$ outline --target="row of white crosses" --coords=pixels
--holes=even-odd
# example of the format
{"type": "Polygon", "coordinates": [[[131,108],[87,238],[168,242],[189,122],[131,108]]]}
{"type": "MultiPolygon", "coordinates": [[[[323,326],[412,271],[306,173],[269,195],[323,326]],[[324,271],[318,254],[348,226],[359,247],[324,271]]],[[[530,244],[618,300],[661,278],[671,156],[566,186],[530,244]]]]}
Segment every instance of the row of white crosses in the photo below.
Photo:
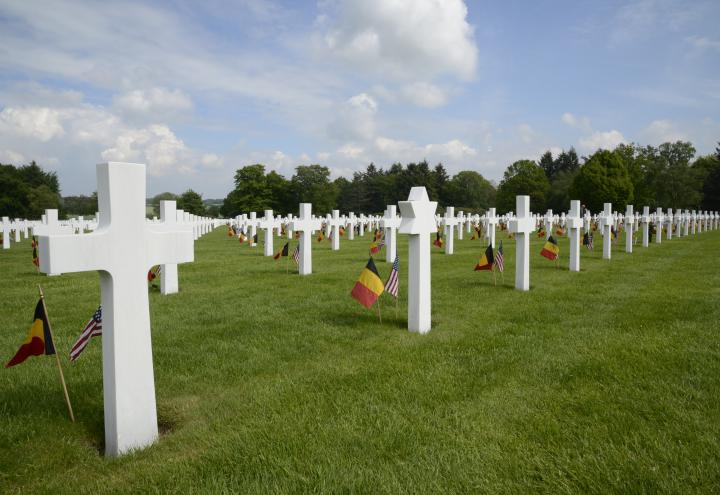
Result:
{"type": "MultiPolygon", "coordinates": [[[[198,234],[198,222],[188,217],[186,212],[176,211],[174,202],[161,202],[161,222],[146,222],[144,216],[146,178],[144,165],[112,162],[98,165],[98,199],[100,207],[100,221],[96,231],[82,236],[52,231],[50,227],[40,235],[40,270],[46,273],[99,271],[103,312],[103,372],[105,415],[106,455],[113,456],[153,443],[158,435],[151,346],[148,292],[146,286],[146,272],[152,266],[162,263],[169,278],[175,273],[175,290],[177,283],[177,264],[194,260],[193,237],[198,234]]],[[[425,334],[431,327],[431,290],[430,235],[436,231],[435,211],[438,203],[429,201],[425,187],[413,187],[407,200],[398,203],[403,217],[398,223],[394,206],[389,206],[382,221],[387,241],[395,245],[395,229],[408,236],[408,330],[425,334]]],[[[536,219],[529,213],[529,196],[517,196],[516,216],[509,217],[509,230],[517,236],[516,287],[521,290],[529,290],[529,236],[536,226],[536,219]]],[[[290,219],[289,229],[300,234],[300,274],[312,274],[311,242],[314,232],[321,228],[321,220],[312,217],[310,204],[302,203],[299,217],[290,219]]],[[[266,249],[272,238],[272,229],[278,221],[269,209],[261,223],[253,213],[243,222],[253,236],[258,226],[266,230],[266,249]]],[[[576,248],[583,223],[579,213],[579,202],[573,201],[567,222],[576,248]]],[[[329,221],[335,238],[339,238],[340,213],[336,209],[329,221]]],[[[609,240],[610,205],[606,204],[603,215],[605,232],[609,240]]],[[[456,222],[451,208],[446,214],[446,225],[451,231],[456,222]]],[[[493,210],[486,218],[493,232],[496,218],[493,210]]],[[[54,218],[48,218],[48,224],[52,226],[54,218]]],[[[579,258],[575,256],[575,262],[579,270],[579,258]]]]}

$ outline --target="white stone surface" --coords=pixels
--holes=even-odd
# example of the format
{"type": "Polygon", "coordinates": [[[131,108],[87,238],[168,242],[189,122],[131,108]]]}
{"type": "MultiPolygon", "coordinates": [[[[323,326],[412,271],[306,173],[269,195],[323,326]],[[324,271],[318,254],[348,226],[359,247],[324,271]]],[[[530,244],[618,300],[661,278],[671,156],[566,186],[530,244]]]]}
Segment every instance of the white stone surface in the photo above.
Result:
{"type": "Polygon", "coordinates": [[[625,253],[633,253],[634,220],[633,205],[626,205],[626,209],[624,225],[625,229],[625,253]]]}
{"type": "Polygon", "coordinates": [[[299,275],[308,275],[312,273],[312,238],[315,231],[321,229],[321,221],[312,217],[312,203],[301,203],[299,206],[299,217],[294,218],[291,223],[292,231],[300,233],[300,248],[299,275]]]}
{"type": "Polygon", "coordinates": [[[527,195],[518,195],[516,198],[516,215],[508,222],[508,230],[515,235],[516,247],[516,267],[515,288],[524,291],[528,291],[530,287],[529,278],[529,268],[530,264],[529,255],[529,244],[530,234],[535,228],[536,223],[534,218],[530,213],[530,197],[527,195]]]}
{"type": "MultiPolygon", "coordinates": [[[[173,294],[179,292],[178,271],[177,263],[168,263],[161,266],[160,281],[160,290],[162,294],[173,294]]],[[[177,218],[176,201],[160,200],[160,207],[161,221],[167,228],[171,228],[177,224],[177,218]]]]}
{"type": "Polygon", "coordinates": [[[568,233],[570,242],[569,271],[580,272],[580,246],[581,242],[580,237],[584,222],[581,216],[580,208],[581,208],[579,200],[571,200],[570,211],[565,221],[568,228],[568,233]]]}
{"type": "Polygon", "coordinates": [[[600,221],[603,238],[603,259],[609,260],[611,259],[612,241],[612,228],[614,225],[615,220],[612,211],[612,203],[604,203],[604,208],[602,213],[600,216],[600,221]]]}
{"type": "Polygon", "coordinates": [[[397,229],[400,225],[400,221],[396,214],[396,205],[387,205],[383,218],[381,222],[385,237],[385,261],[389,263],[393,263],[397,253],[397,229]]]}
{"type": "Polygon", "coordinates": [[[147,278],[147,269],[158,264],[177,263],[193,261],[193,246],[192,231],[184,227],[149,223],[145,221],[146,177],[145,165],[113,162],[97,165],[98,187],[98,199],[101,215],[97,231],[87,235],[58,235],[40,236],[40,270],[44,272],[64,272],[99,271],[103,312],[103,380],[105,412],[105,448],[107,456],[114,456],[149,445],[157,439],[158,434],[152,356],[147,278]]]}
{"type": "Polygon", "coordinates": [[[408,331],[424,334],[431,330],[431,270],[430,247],[430,235],[436,232],[435,213],[437,206],[437,202],[430,202],[425,187],[413,187],[409,194],[408,200],[399,202],[399,206],[402,218],[399,229],[400,234],[409,234],[408,249],[408,331]]]}

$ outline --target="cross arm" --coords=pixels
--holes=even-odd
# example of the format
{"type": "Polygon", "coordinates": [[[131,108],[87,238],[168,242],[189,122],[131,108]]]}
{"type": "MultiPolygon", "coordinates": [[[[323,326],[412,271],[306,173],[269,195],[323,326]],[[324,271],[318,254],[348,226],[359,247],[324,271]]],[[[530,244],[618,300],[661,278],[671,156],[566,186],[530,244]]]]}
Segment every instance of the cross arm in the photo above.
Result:
{"type": "Polygon", "coordinates": [[[194,261],[194,241],[193,237],[192,226],[188,225],[177,225],[167,226],[160,224],[156,224],[148,226],[149,230],[146,240],[145,247],[149,266],[161,264],[174,264],[194,261]]]}
{"type": "Polygon", "coordinates": [[[44,235],[38,237],[39,251],[40,271],[44,273],[66,273],[101,270],[107,268],[106,256],[109,247],[107,235],[101,232],[94,233],[80,236],[72,234],[44,235]]]}

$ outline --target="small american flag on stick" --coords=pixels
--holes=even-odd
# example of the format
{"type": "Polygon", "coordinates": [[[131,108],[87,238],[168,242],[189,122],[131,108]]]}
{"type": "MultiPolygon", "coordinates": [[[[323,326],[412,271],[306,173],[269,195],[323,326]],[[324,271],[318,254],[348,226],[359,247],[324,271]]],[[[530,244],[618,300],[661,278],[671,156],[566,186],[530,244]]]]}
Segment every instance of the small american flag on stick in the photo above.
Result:
{"type": "Polygon", "coordinates": [[[70,352],[70,360],[75,361],[84,350],[88,343],[91,337],[102,335],[102,313],[101,306],[99,306],[73,346],[70,352]]]}
{"type": "Polygon", "coordinates": [[[392,296],[396,298],[398,297],[399,281],[398,273],[399,269],[399,257],[396,255],[389,278],[385,285],[385,291],[392,295],[392,296]]]}
{"type": "Polygon", "coordinates": [[[299,265],[300,253],[300,245],[299,242],[296,246],[296,247],[293,252],[292,257],[295,263],[299,265]]]}

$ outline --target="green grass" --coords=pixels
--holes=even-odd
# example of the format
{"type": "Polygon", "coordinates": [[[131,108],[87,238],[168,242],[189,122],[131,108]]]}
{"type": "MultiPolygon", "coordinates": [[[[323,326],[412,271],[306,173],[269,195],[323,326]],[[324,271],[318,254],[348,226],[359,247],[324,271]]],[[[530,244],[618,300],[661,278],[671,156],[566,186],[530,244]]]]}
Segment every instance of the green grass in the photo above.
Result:
{"type": "MultiPolygon", "coordinates": [[[[196,263],[179,266],[181,293],[166,297],[153,290],[150,297],[156,389],[161,437],[154,446],[118,459],[104,459],[101,345],[97,338],[73,366],[66,354],[100,300],[97,274],[35,275],[29,242],[0,253],[1,332],[0,358],[9,360],[25,336],[37,297],[36,283],[43,285],[77,420],[69,423],[53,358],[41,356],[0,372],[0,493],[250,493],[259,492],[472,493],[717,493],[720,489],[720,264],[720,230],[637,248],[630,256],[618,244],[609,263],[602,260],[599,234],[594,252],[582,251],[582,272],[567,272],[567,238],[560,239],[562,270],[540,256],[541,240],[532,238],[531,291],[514,291],[514,243],[503,234],[506,257],[505,285],[493,286],[491,274],[472,270],[485,245],[466,239],[456,242],[456,255],[446,256],[433,247],[433,330],[423,337],[406,331],[406,239],[400,235],[401,299],[397,318],[391,297],[382,296],[383,325],[348,295],[366,260],[370,237],[342,242],[341,252],[331,253],[328,242],[314,243],[314,275],[285,274],[285,262],[262,257],[261,247],[240,246],[220,229],[196,242],[196,263]]],[[[377,262],[384,280],[390,264],[377,262]]]]}

